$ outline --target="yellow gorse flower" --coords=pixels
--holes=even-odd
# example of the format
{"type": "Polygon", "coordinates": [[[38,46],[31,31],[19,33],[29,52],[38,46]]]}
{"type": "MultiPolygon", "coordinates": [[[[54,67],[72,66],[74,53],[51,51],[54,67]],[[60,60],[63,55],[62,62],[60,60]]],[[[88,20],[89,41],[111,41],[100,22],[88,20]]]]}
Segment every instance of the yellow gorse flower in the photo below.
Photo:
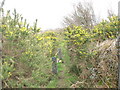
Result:
{"type": "Polygon", "coordinates": [[[52,37],[47,37],[49,36],[45,37],[46,39],[50,39],[52,37]]]}
{"type": "Polygon", "coordinates": [[[37,40],[42,40],[43,38],[44,37],[36,36],[37,40]]]}
{"type": "Polygon", "coordinates": [[[2,25],[3,28],[7,27],[7,25],[2,25]]]}
{"type": "Polygon", "coordinates": [[[28,30],[24,27],[23,27],[19,30],[21,31],[25,31],[28,30]]]}
{"type": "Polygon", "coordinates": [[[44,38],[41,37],[39,38],[38,39],[38,40],[42,40],[44,38]]]}
{"type": "Polygon", "coordinates": [[[8,72],[8,75],[11,76],[12,75],[11,72],[8,72]]]}
{"type": "Polygon", "coordinates": [[[33,52],[29,51],[27,51],[23,54],[29,55],[33,55],[33,52]]]}
{"type": "Polygon", "coordinates": [[[12,36],[13,34],[13,32],[11,31],[6,31],[6,34],[9,34],[6,36],[12,36]]]}

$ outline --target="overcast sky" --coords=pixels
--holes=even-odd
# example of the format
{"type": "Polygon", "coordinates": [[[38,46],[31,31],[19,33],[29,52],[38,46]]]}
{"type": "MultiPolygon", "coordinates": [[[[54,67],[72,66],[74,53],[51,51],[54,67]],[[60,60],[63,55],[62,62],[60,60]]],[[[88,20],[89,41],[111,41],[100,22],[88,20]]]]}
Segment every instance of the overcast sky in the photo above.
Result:
{"type": "MultiPolygon", "coordinates": [[[[6,0],[4,7],[7,10],[11,10],[12,12],[14,8],[16,9],[18,13],[22,14],[23,17],[26,18],[29,23],[31,23],[35,21],[35,19],[38,19],[38,23],[39,27],[41,27],[42,30],[51,29],[59,28],[63,26],[62,25],[61,22],[62,24],[63,17],[69,15],[73,10],[73,5],[78,4],[76,3],[81,2],[84,0],[6,0]]],[[[96,15],[101,18],[106,18],[107,16],[107,9],[112,9],[115,13],[116,15],[118,12],[117,13],[118,9],[118,1],[120,1],[120,0],[85,0],[88,1],[92,1],[93,3],[94,10],[96,15]]],[[[0,0],[1,1],[3,0],[0,0]]]]}

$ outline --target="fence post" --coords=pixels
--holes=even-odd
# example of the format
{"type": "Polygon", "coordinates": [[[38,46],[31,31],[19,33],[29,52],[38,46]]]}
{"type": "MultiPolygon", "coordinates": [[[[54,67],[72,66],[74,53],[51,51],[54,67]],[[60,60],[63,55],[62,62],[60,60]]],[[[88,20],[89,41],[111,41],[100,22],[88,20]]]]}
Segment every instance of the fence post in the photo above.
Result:
{"type": "Polygon", "coordinates": [[[2,89],[2,33],[0,33],[0,90],[2,89]]]}
{"type": "Polygon", "coordinates": [[[120,89],[120,36],[118,36],[117,41],[117,51],[118,63],[118,89],[120,89]]]}
{"type": "Polygon", "coordinates": [[[53,74],[57,74],[58,70],[57,69],[57,61],[56,57],[52,57],[52,62],[53,60],[52,65],[52,70],[53,74]]]}
{"type": "MultiPolygon", "coordinates": [[[[120,36],[117,37],[117,45],[118,53],[117,51],[118,56],[117,54],[118,58],[118,89],[120,89],[120,36]]],[[[120,0],[118,3],[118,34],[119,35],[119,34],[120,28],[120,0]]]]}
{"type": "Polygon", "coordinates": [[[58,57],[61,61],[62,59],[62,55],[61,48],[58,48],[58,57]]]}

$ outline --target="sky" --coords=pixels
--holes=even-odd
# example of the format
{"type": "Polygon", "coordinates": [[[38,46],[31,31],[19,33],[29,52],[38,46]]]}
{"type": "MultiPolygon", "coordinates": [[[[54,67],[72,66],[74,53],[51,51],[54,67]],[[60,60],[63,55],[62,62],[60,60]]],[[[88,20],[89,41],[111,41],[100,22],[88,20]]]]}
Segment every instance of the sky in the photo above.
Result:
{"type": "MultiPolygon", "coordinates": [[[[79,2],[83,2],[83,0],[6,0],[5,3],[4,8],[5,10],[9,10],[13,11],[14,9],[15,8],[20,15],[21,13],[23,17],[27,19],[27,21],[31,24],[36,20],[34,19],[38,19],[38,27],[40,27],[42,31],[43,30],[54,29],[63,27],[62,23],[65,16],[66,16],[70,15],[73,11],[73,5],[75,5],[79,2]]],[[[116,15],[118,12],[118,1],[120,1],[120,0],[84,0],[87,1],[92,1],[94,10],[97,17],[103,19],[101,18],[106,18],[107,16],[107,9],[112,9],[116,15]]],[[[1,3],[2,0],[0,0],[1,3]]]]}

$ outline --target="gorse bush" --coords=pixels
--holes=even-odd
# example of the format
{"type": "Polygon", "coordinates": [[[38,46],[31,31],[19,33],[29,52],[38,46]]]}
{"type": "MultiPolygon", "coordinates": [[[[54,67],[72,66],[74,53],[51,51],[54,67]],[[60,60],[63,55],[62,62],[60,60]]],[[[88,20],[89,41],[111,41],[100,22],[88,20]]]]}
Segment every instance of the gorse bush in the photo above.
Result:
{"type": "Polygon", "coordinates": [[[81,46],[87,42],[88,42],[91,36],[91,35],[88,31],[87,29],[84,29],[80,26],[74,26],[71,28],[69,27],[65,29],[65,35],[68,40],[68,42],[70,42],[77,46],[77,45],[80,46],[81,46]]]}
{"type": "Polygon", "coordinates": [[[104,20],[95,26],[94,27],[92,30],[84,29],[83,30],[82,26],[77,26],[73,25],[72,27],[67,27],[65,30],[64,35],[65,33],[65,38],[68,42],[69,43],[68,46],[71,42],[71,45],[74,45],[75,49],[75,50],[84,55],[84,54],[88,53],[85,50],[90,43],[90,42],[97,41],[103,41],[107,39],[113,39],[117,37],[118,33],[118,21],[117,16],[112,16],[114,17],[108,17],[108,20],[104,20]]]}
{"type": "Polygon", "coordinates": [[[57,39],[58,34],[54,32],[51,31],[47,31],[43,34],[36,35],[36,38],[38,42],[38,43],[42,44],[39,46],[44,49],[42,50],[46,49],[47,50],[46,53],[47,51],[46,56],[50,56],[48,55],[53,56],[55,55],[55,52],[57,52],[56,49],[58,47],[58,43],[55,42],[58,42],[58,37],[57,39]]]}
{"type": "Polygon", "coordinates": [[[113,17],[108,17],[108,20],[102,20],[102,22],[101,22],[97,25],[93,27],[95,28],[91,31],[93,31],[94,38],[96,38],[97,40],[97,37],[99,41],[102,41],[106,39],[113,39],[117,37],[118,33],[118,20],[117,16],[111,16],[113,17]]]}
{"type": "MultiPolygon", "coordinates": [[[[118,35],[118,21],[117,16],[111,16],[113,17],[108,17],[108,20],[102,20],[101,22],[94,26],[94,28],[90,30],[82,28],[82,26],[76,26],[74,25],[70,27],[67,27],[64,31],[65,39],[67,42],[68,49],[71,57],[71,61],[74,65],[73,67],[71,64],[70,71],[72,72],[79,76],[81,82],[85,80],[85,83],[79,86],[88,87],[95,87],[94,83],[98,80],[101,82],[96,83],[96,86],[99,87],[99,86],[105,84],[103,83],[109,84],[105,86],[108,87],[115,87],[116,79],[115,75],[116,75],[114,70],[114,72],[111,70],[110,69],[109,64],[107,68],[109,70],[105,73],[101,72],[102,73],[98,72],[104,70],[102,69],[100,70],[98,67],[98,66],[102,59],[100,59],[101,51],[100,52],[96,50],[95,51],[96,44],[94,43],[99,43],[104,41],[106,40],[110,40],[115,39],[118,35]],[[110,84],[111,80],[109,76],[109,74],[112,78],[114,83],[114,85],[112,85],[110,84]],[[103,76],[108,75],[106,78],[103,76]],[[92,80],[93,80],[93,82],[89,82],[92,80]],[[88,83],[88,85],[84,84],[87,83],[88,83]],[[105,80],[101,80],[101,78],[103,79],[105,80]],[[110,74],[112,73],[113,75],[110,74]],[[80,70],[82,71],[79,71],[80,70]],[[104,82],[105,81],[107,82],[104,82]]],[[[102,62],[109,62],[107,59],[102,62]]],[[[116,64],[113,65],[112,67],[116,68],[116,64]]],[[[117,59],[116,62],[114,63],[117,63],[117,59]]],[[[102,66],[100,67],[102,68],[102,66]]]]}
{"type": "Polygon", "coordinates": [[[33,25],[34,26],[30,26],[26,19],[24,19],[21,15],[16,12],[16,10],[12,13],[9,11],[5,12],[2,8],[2,18],[0,18],[1,23],[0,32],[2,35],[2,76],[0,76],[2,79],[3,87],[6,88],[29,88],[27,87],[31,88],[62,87],[60,86],[66,87],[64,86],[70,87],[76,80],[77,78],[80,83],[78,87],[86,87],[90,88],[96,87],[94,88],[101,87],[109,87],[111,88],[116,87],[116,74],[114,69],[118,70],[117,69],[116,64],[117,66],[117,62],[115,54],[112,50],[110,46],[111,46],[113,41],[110,41],[109,45],[106,45],[106,43],[101,45],[101,47],[96,47],[96,43],[100,43],[104,41],[106,41],[113,40],[117,37],[118,33],[118,23],[117,16],[110,17],[109,16],[107,20],[102,20],[101,22],[96,25],[95,25],[93,29],[85,29],[81,26],[77,26],[73,25],[69,26],[63,30],[59,31],[49,31],[41,32],[40,28],[37,27],[37,24],[38,20],[36,19],[33,25]],[[56,57],[57,59],[58,70],[58,74],[56,75],[53,74],[51,68],[52,70],[52,57],[56,57]],[[116,59],[113,61],[110,59],[112,58],[116,59]],[[62,52],[61,55],[58,51],[62,52]],[[103,57],[103,56],[107,56],[108,57],[103,57]],[[110,54],[109,56],[106,54],[110,54]],[[101,50],[104,49],[104,51],[101,50]],[[113,55],[114,57],[111,56],[113,55]]]}
{"type": "Polygon", "coordinates": [[[51,66],[52,60],[51,62],[51,57],[54,56],[55,52],[54,52],[57,46],[57,40],[58,42],[57,33],[48,31],[44,33],[45,34],[40,33],[40,28],[37,28],[37,19],[35,22],[33,26],[29,26],[29,25],[25,19],[14,10],[14,12],[12,16],[10,12],[11,11],[7,11],[6,15],[3,9],[2,11],[3,15],[3,16],[1,20],[2,24],[2,25],[0,28],[0,29],[3,34],[3,48],[2,59],[3,57],[2,64],[3,62],[2,66],[3,70],[2,75],[3,83],[3,87],[35,87],[35,86],[39,87],[44,85],[48,83],[49,82],[48,78],[52,75],[51,70],[51,66]],[[29,84],[23,82],[26,81],[24,82],[34,81],[29,84]],[[39,84],[41,85],[34,85],[35,82],[39,84]],[[11,82],[13,82],[12,84],[8,84],[11,82]],[[48,72],[45,71],[47,70],[48,72]],[[25,77],[22,77],[23,76],[25,77]],[[30,78],[31,77],[33,78],[30,78]]]}

